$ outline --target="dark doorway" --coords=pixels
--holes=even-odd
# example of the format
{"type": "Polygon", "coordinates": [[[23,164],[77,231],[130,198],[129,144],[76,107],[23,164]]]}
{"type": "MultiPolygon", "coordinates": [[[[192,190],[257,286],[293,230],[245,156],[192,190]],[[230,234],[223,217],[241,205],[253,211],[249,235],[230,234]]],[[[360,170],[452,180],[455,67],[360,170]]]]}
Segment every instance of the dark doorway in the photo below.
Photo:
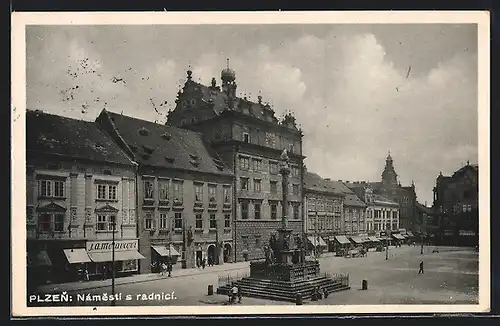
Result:
{"type": "Polygon", "coordinates": [[[207,253],[207,257],[209,267],[210,266],[214,265],[216,262],[215,250],[215,246],[214,245],[210,245],[208,248],[207,253]]]}
{"type": "Polygon", "coordinates": [[[231,253],[231,245],[228,243],[227,242],[224,246],[223,262],[224,261],[226,263],[230,261],[231,253]]]}
{"type": "Polygon", "coordinates": [[[203,255],[202,250],[197,250],[196,253],[196,263],[197,267],[200,267],[201,266],[201,262],[203,258],[203,255]]]}

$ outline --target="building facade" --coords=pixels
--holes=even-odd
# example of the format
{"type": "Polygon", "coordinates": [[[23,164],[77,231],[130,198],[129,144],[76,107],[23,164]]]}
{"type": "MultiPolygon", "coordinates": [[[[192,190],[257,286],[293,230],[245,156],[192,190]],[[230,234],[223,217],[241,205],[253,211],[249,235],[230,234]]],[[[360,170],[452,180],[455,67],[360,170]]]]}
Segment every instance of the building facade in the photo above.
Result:
{"type": "Polygon", "coordinates": [[[366,229],[366,203],[352,190],[341,180],[335,181],[327,179],[327,181],[337,190],[341,191],[345,195],[343,205],[343,220],[341,226],[341,234],[348,236],[356,236],[365,233],[366,229]]]}
{"type": "Polygon", "coordinates": [[[366,205],[365,218],[366,216],[365,224],[366,226],[365,231],[369,234],[377,235],[382,231],[388,231],[395,232],[400,229],[399,208],[399,204],[384,197],[378,194],[375,194],[370,184],[365,182],[355,182],[353,183],[345,183],[349,188],[354,191],[359,198],[362,198],[366,205]]]}
{"type": "Polygon", "coordinates": [[[450,176],[444,176],[441,172],[436,180],[436,185],[433,190],[434,196],[433,205],[433,209],[435,216],[434,224],[436,229],[435,236],[435,241],[440,244],[472,246],[477,245],[479,240],[478,236],[479,228],[479,192],[478,177],[479,179],[478,165],[473,165],[468,163],[450,176]]]}
{"type": "Polygon", "coordinates": [[[289,182],[289,225],[297,235],[303,233],[302,201],[303,171],[302,140],[303,134],[297,127],[294,117],[289,114],[279,121],[275,116],[275,112],[268,104],[264,104],[260,95],[257,103],[236,96],[236,73],[228,67],[221,72],[222,85],[218,86],[214,77],[210,86],[205,86],[192,80],[192,72],[188,70],[188,77],[182,91],[178,93],[175,110],[169,112],[167,124],[203,133],[221,158],[234,174],[233,190],[234,224],[234,260],[239,261],[264,258],[264,247],[280,224],[282,199],[281,176],[279,172],[279,159],[283,149],[287,149],[291,167],[289,182]]]}
{"type": "Polygon", "coordinates": [[[135,165],[114,142],[98,129],[94,123],[47,114],[38,110],[26,112],[27,204],[27,224],[28,284],[38,284],[46,281],[59,282],[82,280],[86,269],[90,278],[110,278],[113,237],[115,240],[115,258],[116,276],[138,272],[138,261],[145,257],[138,253],[138,239],[137,234],[135,165]]]}
{"type": "Polygon", "coordinates": [[[383,197],[399,204],[399,222],[400,228],[403,228],[408,231],[414,232],[418,232],[419,226],[417,216],[416,207],[417,201],[414,182],[412,182],[411,186],[402,186],[398,180],[398,176],[395,170],[393,158],[389,153],[386,159],[385,167],[381,175],[382,177],[381,182],[370,182],[370,186],[372,187],[374,193],[383,196],[383,197]]]}
{"type": "Polygon", "coordinates": [[[334,251],[334,246],[335,236],[342,234],[344,200],[345,194],[334,186],[333,183],[329,182],[318,175],[314,173],[306,171],[304,175],[304,202],[305,210],[304,214],[305,222],[305,231],[309,244],[316,252],[321,253],[323,250],[334,251]]]}
{"type": "Polygon", "coordinates": [[[140,253],[146,257],[140,267],[141,273],[149,273],[154,266],[169,260],[184,268],[193,268],[203,260],[210,265],[233,261],[233,174],[199,133],[170,126],[162,125],[103,110],[95,122],[138,164],[137,191],[140,246],[140,253]]]}

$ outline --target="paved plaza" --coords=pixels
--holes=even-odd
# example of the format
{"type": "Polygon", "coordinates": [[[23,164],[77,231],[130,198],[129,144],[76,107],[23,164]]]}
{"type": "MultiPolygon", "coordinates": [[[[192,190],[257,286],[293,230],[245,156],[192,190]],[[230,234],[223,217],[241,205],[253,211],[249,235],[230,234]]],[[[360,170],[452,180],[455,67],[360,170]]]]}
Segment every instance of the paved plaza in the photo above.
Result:
{"type": "MultiPolygon", "coordinates": [[[[322,272],[349,274],[351,289],[331,294],[328,298],[314,303],[322,305],[336,304],[478,304],[478,254],[471,248],[440,248],[438,253],[432,253],[433,247],[425,247],[423,256],[420,252],[420,247],[402,247],[389,249],[388,261],[384,252],[369,252],[367,257],[359,258],[323,257],[319,259],[322,272]],[[424,261],[424,274],[418,274],[420,260],[424,261]],[[368,280],[368,290],[361,290],[362,280],[368,280]]],[[[213,305],[225,305],[228,297],[215,294],[208,297],[207,292],[208,285],[213,285],[216,291],[219,276],[230,276],[242,275],[249,272],[248,262],[213,267],[200,271],[196,269],[176,271],[173,278],[167,278],[156,275],[138,275],[133,283],[119,284],[125,280],[117,280],[114,293],[121,294],[121,300],[116,302],[116,306],[126,306],[213,305]],[[131,300],[126,300],[127,294],[131,300]]],[[[77,298],[89,298],[93,295],[111,294],[111,288],[108,281],[69,284],[45,287],[42,291],[53,292],[68,291],[73,299],[71,305],[97,306],[111,305],[109,301],[82,301],[77,298]]],[[[289,305],[293,303],[264,300],[243,297],[243,305],[289,305]]],[[[310,301],[303,304],[312,304],[310,301]]]]}

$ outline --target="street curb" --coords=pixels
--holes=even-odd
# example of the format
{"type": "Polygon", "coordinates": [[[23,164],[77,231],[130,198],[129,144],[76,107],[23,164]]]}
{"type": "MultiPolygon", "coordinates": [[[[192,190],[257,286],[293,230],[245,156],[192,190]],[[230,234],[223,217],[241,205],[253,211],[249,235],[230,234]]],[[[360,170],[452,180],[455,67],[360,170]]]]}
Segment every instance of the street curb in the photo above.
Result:
{"type": "MultiPolygon", "coordinates": [[[[190,275],[189,274],[183,275],[178,275],[169,277],[167,276],[152,277],[151,279],[140,280],[120,283],[118,284],[115,283],[115,286],[118,286],[128,284],[133,284],[149,282],[164,279],[170,279],[189,276],[194,276],[199,275],[217,273],[212,271],[213,272],[207,271],[209,272],[203,272],[190,275]]],[[[67,289],[61,288],[57,290],[59,291],[69,292],[68,293],[87,290],[97,289],[111,286],[111,284],[105,285],[94,286],[76,289],[67,289]]],[[[224,272],[236,270],[240,270],[246,268],[250,268],[247,266],[243,266],[245,267],[233,268],[226,269],[219,272],[224,272]]],[[[39,293],[43,293],[45,292],[37,291],[39,293]]],[[[53,292],[54,290],[50,290],[53,292]]]]}

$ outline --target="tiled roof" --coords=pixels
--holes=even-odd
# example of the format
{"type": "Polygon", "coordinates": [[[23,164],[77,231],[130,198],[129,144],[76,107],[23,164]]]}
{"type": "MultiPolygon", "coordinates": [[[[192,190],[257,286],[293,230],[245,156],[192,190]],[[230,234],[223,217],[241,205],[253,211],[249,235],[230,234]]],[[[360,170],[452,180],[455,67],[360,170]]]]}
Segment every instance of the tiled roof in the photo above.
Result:
{"type": "Polygon", "coordinates": [[[107,122],[99,120],[108,119],[107,123],[111,122],[115,130],[131,150],[134,156],[134,160],[140,164],[159,167],[180,169],[194,171],[223,175],[232,175],[232,172],[205,140],[200,133],[195,132],[166,125],[159,124],[104,110],[96,120],[104,126],[107,122]]]}
{"type": "Polygon", "coordinates": [[[478,173],[478,165],[476,164],[468,164],[464,166],[460,168],[460,169],[453,173],[453,177],[460,175],[461,175],[467,171],[467,170],[471,170],[477,173],[478,173]]]}
{"type": "Polygon", "coordinates": [[[98,127],[94,122],[79,120],[46,113],[39,110],[28,110],[26,113],[26,150],[46,153],[83,159],[88,159],[101,162],[109,162],[132,165],[131,161],[123,151],[103,132],[98,127]]]}
{"type": "Polygon", "coordinates": [[[329,193],[337,195],[342,195],[343,193],[339,187],[328,180],[323,179],[322,177],[315,173],[310,172],[306,172],[304,176],[304,186],[306,190],[310,190],[329,193]]]}
{"type": "Polygon", "coordinates": [[[357,195],[353,193],[350,193],[345,195],[344,204],[344,206],[366,207],[367,206],[357,195]]]}
{"type": "Polygon", "coordinates": [[[330,180],[327,182],[337,189],[345,194],[344,203],[345,206],[356,207],[366,207],[366,204],[348,187],[342,182],[340,181],[336,181],[330,180]]]}
{"type": "MultiPolygon", "coordinates": [[[[267,116],[271,116],[271,121],[278,122],[273,109],[268,104],[260,103],[256,103],[244,98],[235,97],[233,101],[233,111],[242,112],[246,107],[248,110],[250,115],[262,120],[267,120],[267,116]]],[[[198,88],[202,94],[202,100],[206,103],[212,102],[214,107],[214,113],[219,114],[227,107],[228,95],[224,92],[217,88],[212,88],[197,82],[191,81],[193,87],[198,88]]]]}

